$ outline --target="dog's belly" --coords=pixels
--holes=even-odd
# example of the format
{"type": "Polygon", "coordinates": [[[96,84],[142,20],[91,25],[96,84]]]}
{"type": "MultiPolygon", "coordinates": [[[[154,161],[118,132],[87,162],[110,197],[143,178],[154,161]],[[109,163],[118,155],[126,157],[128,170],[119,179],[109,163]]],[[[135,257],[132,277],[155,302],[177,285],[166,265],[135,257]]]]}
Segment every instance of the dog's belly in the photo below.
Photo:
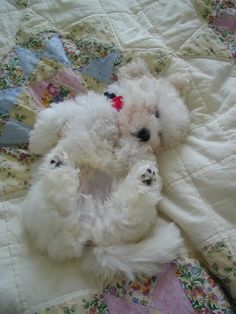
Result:
{"type": "Polygon", "coordinates": [[[109,175],[104,172],[97,170],[92,169],[88,167],[86,169],[85,167],[81,169],[80,174],[80,186],[79,190],[80,194],[86,196],[90,196],[95,200],[103,202],[106,200],[111,191],[112,179],[109,175]]]}

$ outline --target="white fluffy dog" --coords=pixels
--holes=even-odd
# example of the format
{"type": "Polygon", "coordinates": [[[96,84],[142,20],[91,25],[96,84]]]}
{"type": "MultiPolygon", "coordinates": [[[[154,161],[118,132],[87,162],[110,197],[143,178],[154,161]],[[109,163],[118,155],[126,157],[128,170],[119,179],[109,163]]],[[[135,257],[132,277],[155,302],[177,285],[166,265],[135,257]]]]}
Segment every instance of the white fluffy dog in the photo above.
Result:
{"type": "Polygon", "coordinates": [[[118,81],[111,84],[107,89],[106,96],[91,92],[57,104],[40,112],[30,138],[30,152],[44,155],[24,204],[24,223],[39,249],[49,254],[51,258],[59,260],[82,257],[82,266],[106,277],[121,271],[130,277],[136,272],[151,274],[158,272],[158,265],[173,260],[177,255],[182,242],[179,230],[174,224],[158,227],[156,206],[160,199],[162,186],[156,162],[156,155],[162,147],[176,145],[185,138],[189,124],[189,114],[180,96],[179,89],[185,87],[186,81],[182,76],[173,76],[169,79],[153,77],[143,61],[138,60],[121,68],[118,74],[118,81]]]}

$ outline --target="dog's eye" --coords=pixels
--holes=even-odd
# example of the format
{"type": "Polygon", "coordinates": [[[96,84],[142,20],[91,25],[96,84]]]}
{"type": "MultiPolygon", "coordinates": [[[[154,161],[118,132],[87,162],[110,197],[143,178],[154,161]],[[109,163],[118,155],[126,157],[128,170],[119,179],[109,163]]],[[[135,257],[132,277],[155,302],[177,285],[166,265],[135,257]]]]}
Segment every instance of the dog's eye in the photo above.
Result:
{"type": "Polygon", "coordinates": [[[156,110],[155,115],[156,118],[159,118],[159,112],[160,111],[156,110]]]}

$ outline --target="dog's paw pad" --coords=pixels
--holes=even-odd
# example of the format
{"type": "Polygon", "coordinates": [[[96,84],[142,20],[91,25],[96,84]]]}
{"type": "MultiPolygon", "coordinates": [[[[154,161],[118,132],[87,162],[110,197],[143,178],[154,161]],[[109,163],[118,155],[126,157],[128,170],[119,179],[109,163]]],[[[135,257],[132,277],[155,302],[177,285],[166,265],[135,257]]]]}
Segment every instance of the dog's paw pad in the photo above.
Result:
{"type": "Polygon", "coordinates": [[[154,175],[155,177],[155,171],[149,168],[146,170],[150,175],[154,175]]]}
{"type": "Polygon", "coordinates": [[[144,184],[148,186],[150,186],[152,183],[152,179],[144,179],[142,180],[143,184],[144,184]]]}
{"type": "Polygon", "coordinates": [[[156,179],[156,173],[152,168],[148,167],[145,172],[141,175],[141,180],[143,184],[147,186],[151,186],[154,181],[155,183],[156,179]]]}
{"type": "Polygon", "coordinates": [[[68,164],[68,159],[66,155],[62,153],[55,155],[50,159],[50,164],[53,168],[57,168],[68,164]]]}
{"type": "Polygon", "coordinates": [[[62,161],[58,161],[53,159],[50,161],[50,164],[56,167],[59,167],[63,165],[63,162],[62,161]]]}

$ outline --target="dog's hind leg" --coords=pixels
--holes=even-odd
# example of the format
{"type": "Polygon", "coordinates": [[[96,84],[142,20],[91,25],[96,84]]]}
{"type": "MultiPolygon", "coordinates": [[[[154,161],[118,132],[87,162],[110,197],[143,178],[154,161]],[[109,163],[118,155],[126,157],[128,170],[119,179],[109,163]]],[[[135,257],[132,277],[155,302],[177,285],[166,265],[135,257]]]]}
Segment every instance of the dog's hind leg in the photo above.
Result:
{"type": "MultiPolygon", "coordinates": [[[[134,166],[124,181],[115,186],[109,200],[102,207],[107,209],[102,221],[103,225],[103,236],[99,244],[91,250],[92,254],[84,260],[83,266],[86,270],[91,269],[97,274],[102,274],[106,279],[121,271],[131,278],[136,273],[142,273],[152,275],[161,269],[159,263],[163,264],[169,262],[175,258],[182,243],[180,232],[176,226],[172,224],[160,229],[156,227],[158,219],[156,209],[156,205],[160,199],[161,186],[162,186],[155,163],[148,161],[141,161],[134,166]]],[[[96,234],[95,228],[93,228],[94,233],[96,234]]],[[[100,240],[97,235],[96,240],[100,240]]],[[[101,222],[98,227],[102,225],[101,222]]]]}
{"type": "Polygon", "coordinates": [[[119,194],[122,198],[126,200],[127,203],[133,204],[137,202],[137,205],[141,203],[148,205],[156,205],[161,198],[162,181],[158,173],[156,162],[143,160],[136,163],[131,169],[125,180],[119,183],[117,188],[114,189],[114,195],[119,194]]]}
{"type": "Polygon", "coordinates": [[[79,170],[75,168],[68,159],[65,153],[59,153],[55,149],[47,155],[39,168],[28,194],[23,202],[23,222],[26,229],[31,236],[39,250],[48,253],[50,257],[57,260],[61,260],[80,256],[83,248],[83,242],[78,237],[80,230],[80,214],[78,208],[78,203],[79,195],[78,191],[79,183],[79,170]]]}
{"type": "Polygon", "coordinates": [[[137,241],[145,235],[150,227],[155,221],[157,216],[156,207],[157,204],[161,198],[161,186],[162,188],[161,180],[158,174],[158,170],[154,162],[148,161],[140,161],[132,168],[128,175],[124,180],[113,186],[113,189],[109,198],[104,205],[111,218],[106,230],[104,232],[111,238],[113,234],[123,242],[137,241]]]}

